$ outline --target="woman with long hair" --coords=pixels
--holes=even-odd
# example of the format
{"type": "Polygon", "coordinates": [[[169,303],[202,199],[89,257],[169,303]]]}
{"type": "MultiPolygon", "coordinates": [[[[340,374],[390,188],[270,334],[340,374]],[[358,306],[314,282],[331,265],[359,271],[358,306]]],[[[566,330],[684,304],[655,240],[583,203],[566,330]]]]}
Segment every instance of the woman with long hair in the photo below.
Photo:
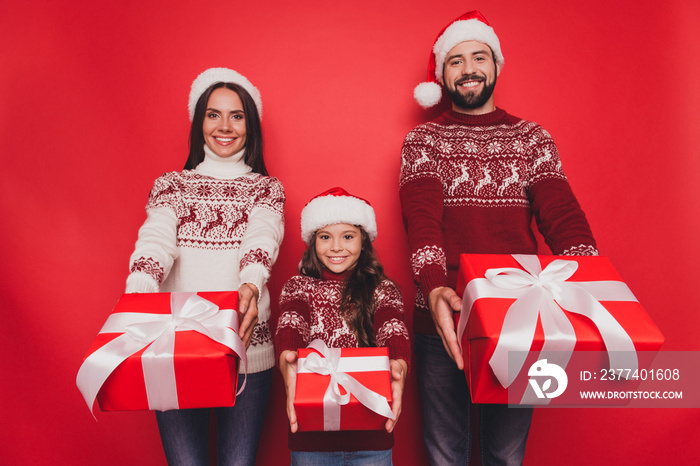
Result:
{"type": "MultiPolygon", "coordinates": [[[[241,320],[239,333],[247,347],[248,372],[245,390],[238,395],[234,407],[214,409],[217,423],[219,464],[253,465],[266,409],[274,363],[274,351],[268,323],[270,312],[270,299],[266,284],[283,238],[285,193],[279,180],[269,176],[264,162],[261,123],[262,103],[259,92],[248,79],[233,70],[222,68],[211,68],[200,74],[193,82],[189,99],[189,111],[191,123],[189,154],[183,171],[162,174],[155,182],[146,207],[147,219],[140,229],[134,252],[131,257],[126,289],[128,293],[193,291],[238,291],[241,320]]],[[[208,465],[208,431],[211,409],[185,409],[155,412],[168,464],[208,465]]]]}

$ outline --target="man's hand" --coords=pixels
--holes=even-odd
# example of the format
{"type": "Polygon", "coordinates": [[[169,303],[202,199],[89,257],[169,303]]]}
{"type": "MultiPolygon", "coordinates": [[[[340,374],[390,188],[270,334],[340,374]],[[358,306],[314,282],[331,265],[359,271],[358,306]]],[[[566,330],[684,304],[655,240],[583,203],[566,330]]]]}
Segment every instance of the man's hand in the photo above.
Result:
{"type": "Polygon", "coordinates": [[[256,286],[250,283],[244,283],[238,290],[238,311],[240,324],[238,333],[246,348],[248,348],[254,328],[258,320],[258,310],[257,303],[259,296],[259,292],[256,286]]]}
{"type": "Polygon", "coordinates": [[[294,433],[298,430],[298,423],[293,403],[294,401],[297,370],[297,365],[298,353],[295,351],[285,350],[280,355],[280,368],[283,378],[287,395],[287,413],[290,425],[291,432],[294,433]]]}
{"type": "Polygon", "coordinates": [[[432,318],[446,350],[450,356],[455,362],[460,370],[464,369],[463,357],[455,331],[453,312],[461,310],[462,303],[461,299],[454,290],[448,287],[439,287],[434,289],[429,293],[428,300],[428,304],[432,318]]]}
{"type": "Polygon", "coordinates": [[[392,404],[391,408],[395,418],[394,420],[388,419],[385,425],[386,431],[391,434],[399,418],[401,412],[403,391],[408,369],[407,364],[403,359],[390,360],[392,399],[392,404]]]}

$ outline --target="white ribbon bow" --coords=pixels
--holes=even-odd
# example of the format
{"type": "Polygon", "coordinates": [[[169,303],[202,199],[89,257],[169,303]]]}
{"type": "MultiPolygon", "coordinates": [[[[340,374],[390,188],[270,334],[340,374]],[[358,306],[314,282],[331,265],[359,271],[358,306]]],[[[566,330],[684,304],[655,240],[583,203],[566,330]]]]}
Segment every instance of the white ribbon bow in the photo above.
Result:
{"type": "MultiPolygon", "coordinates": [[[[78,372],[76,383],[91,411],[98,392],[111,373],[128,357],[148,346],[141,356],[149,410],[179,409],[173,357],[176,331],[194,330],[231,349],[237,354],[243,363],[247,374],[247,360],[245,346],[237,334],[238,328],[238,316],[235,309],[221,309],[215,304],[191,292],[171,293],[171,314],[139,313],[126,312],[111,314],[99,333],[124,333],[118,337],[104,345],[85,359],[78,372]]],[[[245,388],[245,379],[243,384],[237,394],[245,388]]]]}
{"type": "Polygon", "coordinates": [[[324,431],[340,431],[340,407],[349,403],[351,393],[362,404],[374,412],[393,420],[395,417],[385,397],[368,389],[346,372],[370,371],[390,371],[389,359],[385,357],[341,358],[341,348],[329,348],[322,340],[316,339],[307,346],[316,350],[324,356],[312,352],[305,358],[299,360],[298,373],[307,373],[311,372],[323,375],[330,375],[331,379],[323,398],[324,414],[324,431]],[[340,385],[346,390],[346,395],[340,394],[340,385]]]}
{"type": "Polygon", "coordinates": [[[457,331],[460,344],[474,303],[478,298],[504,298],[517,299],[507,311],[496,348],[489,363],[502,386],[506,389],[518,375],[525,361],[536,331],[538,316],[541,320],[545,339],[540,356],[555,360],[561,367],[566,367],[576,343],[575,330],[562,309],[589,317],[598,329],[608,352],[610,369],[636,369],[638,364],[636,352],[631,338],[617,321],[599,301],[638,301],[624,282],[616,281],[576,282],[567,281],[579,267],[576,261],[558,259],[553,261],[543,270],[536,255],[512,255],[525,270],[514,268],[500,268],[487,270],[484,278],[477,278],[470,281],[464,291],[462,310],[457,331]],[[508,355],[511,351],[511,370],[509,375],[508,355]]]}

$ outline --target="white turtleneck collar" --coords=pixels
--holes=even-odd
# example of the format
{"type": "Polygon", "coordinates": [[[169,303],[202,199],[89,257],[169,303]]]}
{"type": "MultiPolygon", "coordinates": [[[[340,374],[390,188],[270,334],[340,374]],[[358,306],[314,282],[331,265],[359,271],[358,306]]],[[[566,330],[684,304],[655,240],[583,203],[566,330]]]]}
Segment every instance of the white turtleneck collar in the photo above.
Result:
{"type": "Polygon", "coordinates": [[[245,148],[230,157],[224,158],[217,156],[205,143],[204,148],[205,159],[194,169],[196,173],[203,175],[221,179],[233,179],[251,172],[252,168],[244,163],[245,148]]]}

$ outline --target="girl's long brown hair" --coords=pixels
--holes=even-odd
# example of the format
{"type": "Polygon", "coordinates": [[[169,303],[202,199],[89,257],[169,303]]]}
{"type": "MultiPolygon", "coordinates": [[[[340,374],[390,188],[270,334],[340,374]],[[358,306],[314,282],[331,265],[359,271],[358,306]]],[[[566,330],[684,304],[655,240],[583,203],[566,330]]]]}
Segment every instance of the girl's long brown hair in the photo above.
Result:
{"type": "MultiPolygon", "coordinates": [[[[362,251],[355,266],[349,272],[348,277],[342,290],[340,308],[342,317],[354,333],[361,347],[375,346],[374,329],[373,321],[375,306],[374,294],[377,287],[386,277],[382,266],[375,254],[372,243],[363,227],[358,227],[361,232],[362,251]]],[[[318,258],[315,251],[315,235],[303,255],[299,268],[301,274],[307,276],[315,278],[321,278],[321,272],[325,267],[318,258]]]]}

